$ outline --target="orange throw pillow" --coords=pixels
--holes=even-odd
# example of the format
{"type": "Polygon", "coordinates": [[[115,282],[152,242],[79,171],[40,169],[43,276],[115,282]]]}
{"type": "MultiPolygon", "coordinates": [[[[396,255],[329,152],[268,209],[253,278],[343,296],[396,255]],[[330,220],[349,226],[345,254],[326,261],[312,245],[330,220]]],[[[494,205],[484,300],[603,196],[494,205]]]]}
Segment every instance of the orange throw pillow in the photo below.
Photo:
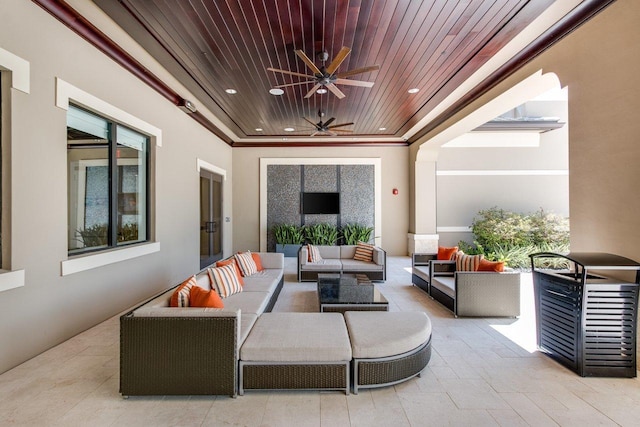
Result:
{"type": "Polygon", "coordinates": [[[491,261],[484,259],[482,259],[479,264],[477,272],[478,271],[501,272],[505,271],[504,270],[504,262],[496,261],[491,261]]]}
{"type": "Polygon", "coordinates": [[[208,291],[203,289],[198,286],[192,286],[190,293],[190,306],[193,307],[221,308],[224,308],[224,304],[222,300],[218,294],[215,290],[208,291]]]}
{"type": "Polygon", "coordinates": [[[221,267],[232,264],[235,266],[235,271],[239,282],[241,286],[244,286],[244,281],[240,270],[239,267],[234,258],[218,261],[216,263],[216,267],[221,267]]]}
{"type": "Polygon", "coordinates": [[[260,255],[256,253],[251,252],[251,255],[257,268],[257,271],[261,271],[265,269],[262,267],[260,255]]]}
{"type": "Polygon", "coordinates": [[[454,257],[458,250],[457,246],[453,247],[438,247],[437,260],[446,260],[444,261],[452,260],[455,258],[454,257]]]}

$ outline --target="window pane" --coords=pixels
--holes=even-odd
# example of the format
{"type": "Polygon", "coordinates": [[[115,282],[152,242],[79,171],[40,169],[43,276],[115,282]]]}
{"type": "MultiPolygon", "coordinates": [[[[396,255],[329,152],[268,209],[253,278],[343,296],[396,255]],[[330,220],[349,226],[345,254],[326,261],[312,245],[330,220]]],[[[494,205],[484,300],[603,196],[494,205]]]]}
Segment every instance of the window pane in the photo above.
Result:
{"type": "Polygon", "coordinates": [[[69,226],[69,239],[68,243],[69,253],[79,252],[88,248],[95,249],[108,246],[109,201],[108,178],[108,144],[106,140],[93,140],[89,142],[81,140],[69,140],[68,145],[68,161],[69,203],[68,210],[69,226]]]}
{"type": "Polygon", "coordinates": [[[118,141],[116,154],[118,182],[117,189],[117,244],[123,244],[147,240],[147,208],[146,204],[147,198],[146,190],[147,186],[146,167],[146,153],[148,142],[146,137],[122,126],[117,126],[118,141]]]}

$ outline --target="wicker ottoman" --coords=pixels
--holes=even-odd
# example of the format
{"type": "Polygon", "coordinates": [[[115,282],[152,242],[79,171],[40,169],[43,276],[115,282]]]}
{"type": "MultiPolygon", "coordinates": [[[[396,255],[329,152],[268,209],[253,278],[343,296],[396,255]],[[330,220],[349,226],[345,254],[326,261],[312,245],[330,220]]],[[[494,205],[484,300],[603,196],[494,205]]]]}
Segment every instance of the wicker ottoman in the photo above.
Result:
{"type": "Polygon", "coordinates": [[[354,394],[358,393],[358,388],[369,388],[387,386],[405,381],[419,374],[428,364],[431,354],[431,321],[424,312],[377,312],[351,311],[344,314],[351,342],[353,359],[353,386],[354,394]]]}
{"type": "Polygon", "coordinates": [[[349,337],[343,316],[339,313],[264,313],[259,317],[240,350],[239,394],[243,396],[244,390],[275,389],[299,389],[344,390],[347,395],[350,387],[349,376],[349,367],[352,357],[349,337]]]}

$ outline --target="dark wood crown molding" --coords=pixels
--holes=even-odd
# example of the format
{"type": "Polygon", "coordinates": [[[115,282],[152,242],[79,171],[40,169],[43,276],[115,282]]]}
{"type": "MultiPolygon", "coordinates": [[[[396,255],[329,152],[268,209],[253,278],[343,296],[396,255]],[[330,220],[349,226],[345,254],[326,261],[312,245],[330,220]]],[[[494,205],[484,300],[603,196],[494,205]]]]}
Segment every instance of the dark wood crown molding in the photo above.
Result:
{"type": "MultiPolygon", "coordinates": [[[[69,28],[124,68],[130,72],[176,106],[184,105],[185,99],[161,80],[101,31],[63,0],[31,0],[41,7],[69,28]]],[[[228,144],[232,145],[233,141],[208,119],[197,111],[188,115],[228,144]]]]}
{"type": "Polygon", "coordinates": [[[435,129],[476,100],[485,94],[511,75],[565,37],[617,0],[585,0],[577,6],[535,40],[499,68],[464,96],[409,139],[409,145],[419,140],[427,134],[435,129]]]}

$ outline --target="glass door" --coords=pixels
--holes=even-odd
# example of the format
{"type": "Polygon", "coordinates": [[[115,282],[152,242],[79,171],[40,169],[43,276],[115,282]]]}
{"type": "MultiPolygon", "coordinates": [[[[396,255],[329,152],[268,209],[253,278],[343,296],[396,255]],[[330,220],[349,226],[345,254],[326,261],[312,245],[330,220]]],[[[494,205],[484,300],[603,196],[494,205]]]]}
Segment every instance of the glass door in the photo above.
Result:
{"type": "Polygon", "coordinates": [[[201,170],[200,177],[200,268],[204,268],[218,260],[223,259],[222,242],[222,184],[223,180],[222,176],[203,170],[201,170]]]}

